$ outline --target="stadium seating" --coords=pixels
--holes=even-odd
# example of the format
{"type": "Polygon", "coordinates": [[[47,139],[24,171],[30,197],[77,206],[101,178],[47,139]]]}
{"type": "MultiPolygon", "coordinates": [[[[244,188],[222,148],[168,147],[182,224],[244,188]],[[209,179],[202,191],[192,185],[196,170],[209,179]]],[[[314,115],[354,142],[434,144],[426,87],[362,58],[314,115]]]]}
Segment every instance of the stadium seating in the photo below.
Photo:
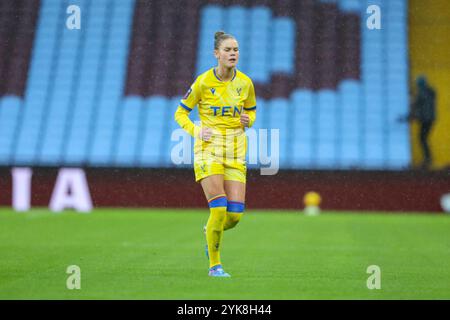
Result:
{"type": "MultiPolygon", "coordinates": [[[[280,129],[280,163],[283,168],[312,169],[402,169],[410,164],[409,125],[396,122],[397,118],[408,112],[407,0],[359,0],[247,1],[245,6],[236,1],[214,1],[188,0],[181,14],[173,1],[148,2],[137,0],[75,0],[70,3],[82,7],[81,31],[65,29],[66,1],[25,1],[17,6],[13,0],[4,0],[0,16],[0,75],[3,81],[0,91],[0,165],[41,165],[46,166],[75,165],[131,167],[174,167],[169,154],[176,141],[171,141],[172,132],[178,128],[173,118],[177,103],[195,77],[216,64],[213,54],[213,34],[222,29],[235,35],[239,42],[241,54],[239,68],[253,79],[257,89],[258,103],[256,129],[280,129]],[[366,27],[366,9],[369,4],[379,5],[383,11],[382,30],[371,30],[366,27]],[[19,14],[29,18],[12,20],[10,15],[19,14]],[[5,49],[17,53],[9,59],[5,49]]],[[[199,120],[195,110],[191,119],[199,120]]]]}

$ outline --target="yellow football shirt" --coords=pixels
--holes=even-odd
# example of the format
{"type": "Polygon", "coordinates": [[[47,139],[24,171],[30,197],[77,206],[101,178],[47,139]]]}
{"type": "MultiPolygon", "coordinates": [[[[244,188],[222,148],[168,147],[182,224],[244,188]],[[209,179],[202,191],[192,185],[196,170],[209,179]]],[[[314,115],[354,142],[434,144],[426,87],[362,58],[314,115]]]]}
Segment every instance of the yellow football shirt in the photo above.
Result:
{"type": "Polygon", "coordinates": [[[228,129],[243,129],[240,120],[240,116],[243,112],[249,114],[250,120],[249,127],[252,126],[256,118],[256,100],[254,86],[250,78],[240,71],[235,69],[235,73],[231,80],[225,82],[220,79],[216,73],[214,67],[197,77],[197,78],[181,101],[179,106],[175,115],[175,120],[192,136],[197,137],[198,129],[188,117],[189,113],[198,105],[198,109],[202,127],[208,127],[224,133],[228,129]]]}

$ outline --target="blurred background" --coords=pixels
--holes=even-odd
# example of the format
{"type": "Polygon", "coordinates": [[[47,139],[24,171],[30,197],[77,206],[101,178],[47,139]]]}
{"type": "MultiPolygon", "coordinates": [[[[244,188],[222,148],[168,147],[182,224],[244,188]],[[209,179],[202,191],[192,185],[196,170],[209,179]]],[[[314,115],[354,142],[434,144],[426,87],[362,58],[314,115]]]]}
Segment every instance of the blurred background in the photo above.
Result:
{"type": "MultiPolygon", "coordinates": [[[[12,190],[11,167],[29,167],[33,168],[32,205],[47,207],[59,168],[75,167],[84,169],[95,206],[182,207],[201,207],[205,205],[201,189],[194,181],[192,165],[175,165],[171,160],[171,151],[178,141],[171,141],[172,132],[177,128],[173,115],[181,98],[197,76],[217,64],[212,54],[214,32],[220,30],[233,34],[239,42],[241,55],[238,68],[252,78],[256,88],[258,109],[255,129],[280,129],[280,172],[273,176],[261,176],[257,164],[249,165],[247,205],[251,208],[302,208],[302,197],[308,191],[315,190],[322,196],[324,208],[338,210],[442,211],[441,197],[450,191],[450,2],[446,0],[182,0],[136,0],[0,0],[0,206],[11,206],[12,190]],[[380,29],[368,28],[374,14],[367,9],[373,4],[380,8],[380,29]],[[70,5],[79,7],[79,27],[70,28],[74,12],[70,5]],[[420,109],[433,110],[425,131],[420,109]],[[419,89],[416,80],[421,76],[426,80],[427,91],[419,89]],[[425,156],[426,144],[431,155],[425,156]]],[[[198,120],[197,110],[193,110],[192,121],[198,120]]]]}

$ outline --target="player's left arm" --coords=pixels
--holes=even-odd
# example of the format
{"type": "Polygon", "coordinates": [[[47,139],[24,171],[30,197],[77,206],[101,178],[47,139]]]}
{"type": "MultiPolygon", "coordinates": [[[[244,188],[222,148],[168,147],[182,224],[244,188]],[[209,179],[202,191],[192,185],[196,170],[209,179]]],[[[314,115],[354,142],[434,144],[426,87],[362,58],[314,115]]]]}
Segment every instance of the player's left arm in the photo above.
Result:
{"type": "Polygon", "coordinates": [[[244,127],[248,127],[248,128],[252,127],[256,119],[256,98],[254,86],[252,82],[250,80],[250,86],[247,99],[244,102],[244,111],[241,116],[241,123],[244,127]]]}

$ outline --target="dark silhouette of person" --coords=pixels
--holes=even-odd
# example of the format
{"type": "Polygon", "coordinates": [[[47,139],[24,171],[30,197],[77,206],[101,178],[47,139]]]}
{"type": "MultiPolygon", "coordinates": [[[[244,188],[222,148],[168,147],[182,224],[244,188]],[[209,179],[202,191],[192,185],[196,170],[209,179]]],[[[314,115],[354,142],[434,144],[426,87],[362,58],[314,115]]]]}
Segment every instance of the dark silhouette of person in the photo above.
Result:
{"type": "Polygon", "coordinates": [[[428,169],[432,163],[432,156],[428,141],[429,136],[433,125],[436,119],[436,105],[435,107],[436,95],[435,90],[430,86],[424,76],[420,76],[416,79],[417,91],[416,97],[411,106],[411,111],[406,120],[412,121],[415,120],[419,122],[420,126],[419,137],[423,155],[423,159],[422,168],[428,169]]]}

